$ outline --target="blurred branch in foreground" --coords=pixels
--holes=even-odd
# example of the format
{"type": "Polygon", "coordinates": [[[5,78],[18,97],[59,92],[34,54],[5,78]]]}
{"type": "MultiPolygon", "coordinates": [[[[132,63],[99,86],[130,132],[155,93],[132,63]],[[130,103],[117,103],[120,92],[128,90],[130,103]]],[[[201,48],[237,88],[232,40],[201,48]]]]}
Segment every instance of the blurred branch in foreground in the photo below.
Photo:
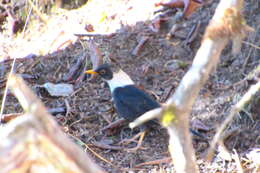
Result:
{"type": "Polygon", "coordinates": [[[54,173],[63,173],[67,172],[82,173],[88,172],[89,173],[103,173],[103,171],[77,146],[67,138],[53,119],[39,99],[38,99],[26,85],[23,80],[15,75],[11,75],[9,79],[8,84],[12,92],[17,98],[25,111],[25,115],[16,118],[6,125],[1,127],[0,131],[0,173],[14,172],[25,173],[25,172],[38,173],[43,172],[54,173]]]}
{"type": "Polygon", "coordinates": [[[243,5],[243,0],[221,0],[209,25],[206,30],[200,47],[194,59],[192,66],[183,78],[179,86],[173,96],[171,96],[163,107],[146,113],[134,122],[130,124],[130,127],[134,127],[156,117],[161,119],[162,124],[167,128],[170,135],[169,147],[175,168],[178,173],[184,173],[182,172],[191,173],[198,172],[198,168],[196,164],[194,150],[192,146],[191,139],[188,129],[189,123],[189,114],[191,113],[192,107],[199,92],[208,78],[210,73],[215,69],[222,51],[225,47],[229,40],[233,40],[233,53],[237,53],[241,45],[243,39],[248,31],[254,30],[247,26],[241,12],[243,5]]]}

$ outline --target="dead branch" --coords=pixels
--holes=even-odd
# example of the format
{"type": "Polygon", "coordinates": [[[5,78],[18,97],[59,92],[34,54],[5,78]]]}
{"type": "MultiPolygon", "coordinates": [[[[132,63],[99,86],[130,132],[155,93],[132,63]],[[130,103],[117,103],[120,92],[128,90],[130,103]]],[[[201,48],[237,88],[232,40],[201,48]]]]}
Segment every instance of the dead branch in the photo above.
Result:
{"type": "Polygon", "coordinates": [[[117,120],[112,123],[111,123],[100,130],[103,132],[106,131],[110,129],[114,129],[119,127],[123,125],[126,121],[125,119],[121,118],[117,120]]]}
{"type": "Polygon", "coordinates": [[[12,113],[8,114],[3,114],[1,118],[1,123],[6,123],[18,117],[23,115],[23,113],[12,113]]]}
{"type": "Polygon", "coordinates": [[[71,66],[69,71],[68,74],[67,74],[63,77],[63,81],[67,82],[68,81],[74,81],[81,80],[82,76],[83,75],[84,75],[85,68],[86,64],[86,57],[84,53],[81,55],[80,55],[75,64],[71,66]]]}
{"type": "MultiPolygon", "coordinates": [[[[151,110],[147,112],[138,118],[134,121],[130,123],[129,122],[129,127],[132,128],[134,128],[141,125],[142,124],[146,122],[156,118],[160,118],[162,115],[162,108],[157,108],[152,110],[151,110]]],[[[166,104],[161,106],[164,106],[162,107],[166,106],[166,104]]]]}
{"type": "Polygon", "coordinates": [[[158,165],[164,163],[169,163],[173,160],[172,159],[171,157],[166,157],[164,158],[155,160],[142,163],[139,164],[134,166],[136,168],[148,165],[158,165]]]}
{"type": "Polygon", "coordinates": [[[0,138],[2,142],[0,144],[0,166],[0,172],[3,173],[12,171],[17,172],[46,172],[47,170],[51,172],[74,172],[81,173],[85,172],[96,173],[96,172],[100,173],[104,172],[96,165],[91,160],[80,148],[69,140],[60,129],[56,122],[51,117],[42,103],[31,91],[20,77],[12,74],[9,79],[8,86],[19,101],[27,115],[24,115],[13,120],[5,126],[1,128],[0,138]]]}
{"type": "Polygon", "coordinates": [[[201,23],[199,20],[198,23],[197,23],[193,26],[191,30],[188,34],[186,39],[186,43],[189,44],[191,43],[197,38],[201,24],[201,23]]]}
{"type": "Polygon", "coordinates": [[[143,36],[140,40],[137,45],[133,50],[131,53],[132,55],[137,56],[139,55],[145,44],[148,40],[150,38],[147,36],[143,36]]]}
{"type": "Polygon", "coordinates": [[[99,142],[96,141],[96,142],[91,143],[93,144],[93,146],[103,149],[110,150],[120,151],[125,150],[125,148],[118,146],[114,146],[99,142]]]}
{"type": "MultiPolygon", "coordinates": [[[[221,0],[210,23],[205,32],[203,40],[199,49],[189,70],[185,75],[173,96],[167,101],[165,106],[162,107],[161,111],[157,110],[151,115],[161,119],[162,124],[167,128],[170,135],[169,148],[172,155],[173,161],[177,172],[185,172],[189,173],[198,172],[198,169],[195,160],[194,150],[191,143],[191,138],[188,129],[189,116],[196,98],[198,95],[200,90],[205,83],[209,76],[215,68],[219,60],[220,55],[229,40],[233,40],[233,50],[237,50],[242,41],[245,36],[246,32],[252,30],[251,28],[246,25],[241,14],[241,10],[243,6],[243,0],[229,0],[231,1],[221,0]]],[[[152,113],[151,111],[138,118],[130,127],[136,126],[136,122],[140,124],[140,118],[143,122],[145,117],[152,113]]]]}

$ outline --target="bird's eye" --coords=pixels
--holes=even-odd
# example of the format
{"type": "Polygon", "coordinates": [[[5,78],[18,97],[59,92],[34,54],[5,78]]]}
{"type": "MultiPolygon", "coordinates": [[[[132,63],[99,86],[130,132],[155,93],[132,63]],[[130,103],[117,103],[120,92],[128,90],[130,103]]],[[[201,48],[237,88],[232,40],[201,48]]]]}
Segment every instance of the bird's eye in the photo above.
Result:
{"type": "Polygon", "coordinates": [[[103,75],[107,72],[105,70],[101,70],[99,73],[102,75],[103,75]]]}

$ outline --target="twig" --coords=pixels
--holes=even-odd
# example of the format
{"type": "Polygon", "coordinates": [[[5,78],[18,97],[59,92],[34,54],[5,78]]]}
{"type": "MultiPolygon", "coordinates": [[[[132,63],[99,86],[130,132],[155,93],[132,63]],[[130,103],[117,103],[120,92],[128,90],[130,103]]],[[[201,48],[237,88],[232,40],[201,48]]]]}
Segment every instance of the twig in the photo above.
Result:
{"type": "Polygon", "coordinates": [[[231,88],[232,86],[232,88],[236,87],[236,86],[241,84],[247,80],[247,78],[245,78],[241,80],[232,84],[222,87],[216,88],[220,90],[225,90],[231,88]]]}
{"type": "Polygon", "coordinates": [[[85,34],[74,34],[75,36],[80,37],[104,37],[109,38],[115,35],[115,33],[107,34],[103,34],[91,33],[87,33],[85,34]]]}
{"type": "Polygon", "coordinates": [[[250,89],[244,95],[238,103],[232,108],[230,113],[223,123],[222,124],[215,135],[211,143],[209,151],[208,150],[207,160],[211,160],[213,156],[213,151],[218,142],[221,137],[222,132],[223,132],[226,127],[231,121],[236,114],[245,106],[260,89],[260,80],[258,83],[250,87],[250,89]]]}
{"type": "Polygon", "coordinates": [[[137,45],[133,50],[131,53],[132,55],[137,56],[139,55],[141,50],[144,46],[147,41],[148,41],[149,37],[147,36],[143,36],[140,40],[137,45]]]}
{"type": "Polygon", "coordinates": [[[86,62],[86,59],[85,54],[83,54],[78,57],[80,58],[78,58],[76,63],[71,66],[69,72],[63,77],[63,81],[67,82],[68,81],[75,81],[79,78],[80,78],[81,75],[84,74],[84,70],[86,62]]]}
{"type": "Polygon", "coordinates": [[[201,23],[199,20],[199,22],[195,24],[189,33],[186,40],[187,44],[189,44],[193,42],[197,36],[199,32],[198,32],[200,28],[201,23]]]}
{"type": "Polygon", "coordinates": [[[162,108],[157,108],[152,110],[151,110],[147,112],[140,117],[138,118],[134,121],[130,123],[129,122],[129,127],[133,129],[134,128],[141,125],[142,124],[150,120],[160,117],[162,112],[162,108]]]}
{"type": "Polygon", "coordinates": [[[97,157],[101,160],[104,161],[104,162],[109,164],[112,165],[112,166],[117,168],[117,167],[106,159],[101,156],[93,150],[86,144],[85,143],[85,147],[89,150],[97,157]]]}
{"type": "MultiPolygon", "coordinates": [[[[257,80],[260,73],[260,65],[258,65],[255,69],[250,72],[246,77],[241,80],[227,86],[220,88],[217,89],[223,90],[228,89],[232,87],[235,88],[233,87],[237,87],[236,86],[241,84],[247,80],[254,80],[256,77],[256,81],[257,80]]],[[[243,69],[242,70],[243,72],[243,69]]]]}
{"type": "Polygon", "coordinates": [[[241,72],[242,71],[243,74],[245,71],[245,69],[248,63],[250,57],[252,53],[252,49],[253,51],[252,47],[249,51],[249,52],[246,58],[245,59],[244,63],[243,64],[241,72]]]}
{"type": "MultiPolygon", "coordinates": [[[[56,49],[56,51],[59,51],[68,46],[72,44],[73,42],[73,40],[71,39],[69,39],[65,41],[60,44],[56,49]]],[[[56,41],[55,39],[54,42],[56,41]]],[[[51,46],[50,45],[50,47],[51,47],[51,46]]]]}
{"type": "Polygon", "coordinates": [[[114,122],[113,122],[110,124],[101,129],[101,131],[105,131],[109,129],[112,129],[121,125],[125,122],[126,122],[126,120],[122,118],[120,119],[119,119],[114,122]]]}
{"type": "Polygon", "coordinates": [[[164,163],[169,163],[173,160],[172,159],[171,157],[166,157],[166,158],[155,160],[142,163],[139,164],[134,166],[136,168],[149,165],[158,165],[164,163]]]}
{"type": "Polygon", "coordinates": [[[243,41],[243,43],[251,46],[257,49],[260,49],[260,47],[253,44],[249,42],[245,41],[243,41]]]}
{"type": "Polygon", "coordinates": [[[80,37],[98,37],[103,36],[105,35],[93,33],[89,33],[87,34],[74,34],[75,36],[80,37]]]}
{"type": "Polygon", "coordinates": [[[87,150],[91,151],[95,156],[106,163],[111,164],[109,165],[113,165],[111,166],[118,168],[116,166],[106,159],[100,155],[88,146],[88,145],[78,138],[70,134],[68,135],[73,138],[78,143],[82,146],[84,146],[86,149],[87,150]]]}
{"type": "Polygon", "coordinates": [[[174,85],[172,85],[166,95],[161,101],[163,103],[167,101],[165,100],[169,100],[168,99],[171,95],[172,91],[174,90],[176,86],[174,85]]]}
{"type": "Polygon", "coordinates": [[[75,121],[74,121],[70,124],[69,125],[70,129],[73,125],[80,123],[79,122],[83,120],[83,118],[81,118],[79,119],[75,121]]]}
{"type": "Polygon", "coordinates": [[[167,39],[169,39],[173,37],[174,37],[176,32],[181,29],[182,25],[178,23],[177,23],[175,24],[174,24],[167,35],[167,39]]]}
{"type": "Polygon", "coordinates": [[[113,146],[106,144],[98,142],[93,142],[92,144],[96,147],[103,149],[105,149],[119,151],[125,150],[125,148],[118,146],[113,146]]]}
{"type": "Polygon", "coordinates": [[[66,108],[66,112],[65,117],[69,117],[68,116],[71,112],[71,108],[67,99],[64,100],[66,108]]]}
{"type": "Polygon", "coordinates": [[[48,22],[45,17],[38,9],[31,0],[28,0],[29,3],[33,9],[37,14],[40,18],[42,22],[44,22],[46,25],[48,22]]]}
{"type": "MultiPolygon", "coordinates": [[[[31,15],[32,9],[32,5],[29,10],[29,14],[27,15],[26,20],[22,33],[22,38],[24,38],[25,34],[25,30],[29,22],[29,20],[31,15]]],[[[36,1],[34,0],[33,0],[32,4],[33,3],[36,1]]]]}
{"type": "Polygon", "coordinates": [[[234,127],[236,128],[233,128],[227,131],[221,135],[220,140],[221,141],[225,142],[227,139],[231,137],[236,135],[241,132],[241,129],[238,127],[234,127]]]}
{"type": "MultiPolygon", "coordinates": [[[[0,125],[2,125],[1,121],[2,123],[2,117],[4,110],[6,100],[8,91],[8,86],[6,83],[6,85],[2,101],[0,115],[0,125]]],[[[8,75],[8,79],[9,79],[11,74],[13,73],[16,60],[16,56],[13,60],[11,67],[10,74],[8,75]]]]}
{"type": "Polygon", "coordinates": [[[102,112],[101,115],[101,117],[109,124],[111,124],[111,119],[110,121],[111,117],[110,119],[106,114],[105,116],[102,112]]]}

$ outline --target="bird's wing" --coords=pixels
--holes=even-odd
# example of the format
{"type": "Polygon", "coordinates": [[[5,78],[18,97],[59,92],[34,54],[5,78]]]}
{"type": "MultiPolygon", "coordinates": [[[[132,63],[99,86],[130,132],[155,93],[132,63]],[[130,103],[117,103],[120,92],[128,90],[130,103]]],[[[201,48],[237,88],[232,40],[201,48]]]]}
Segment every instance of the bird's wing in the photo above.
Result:
{"type": "Polygon", "coordinates": [[[157,102],[144,92],[132,85],[127,85],[129,86],[116,88],[113,93],[113,97],[115,105],[116,108],[119,115],[131,121],[135,119],[144,113],[155,108],[160,107],[159,103],[157,102]]]}

